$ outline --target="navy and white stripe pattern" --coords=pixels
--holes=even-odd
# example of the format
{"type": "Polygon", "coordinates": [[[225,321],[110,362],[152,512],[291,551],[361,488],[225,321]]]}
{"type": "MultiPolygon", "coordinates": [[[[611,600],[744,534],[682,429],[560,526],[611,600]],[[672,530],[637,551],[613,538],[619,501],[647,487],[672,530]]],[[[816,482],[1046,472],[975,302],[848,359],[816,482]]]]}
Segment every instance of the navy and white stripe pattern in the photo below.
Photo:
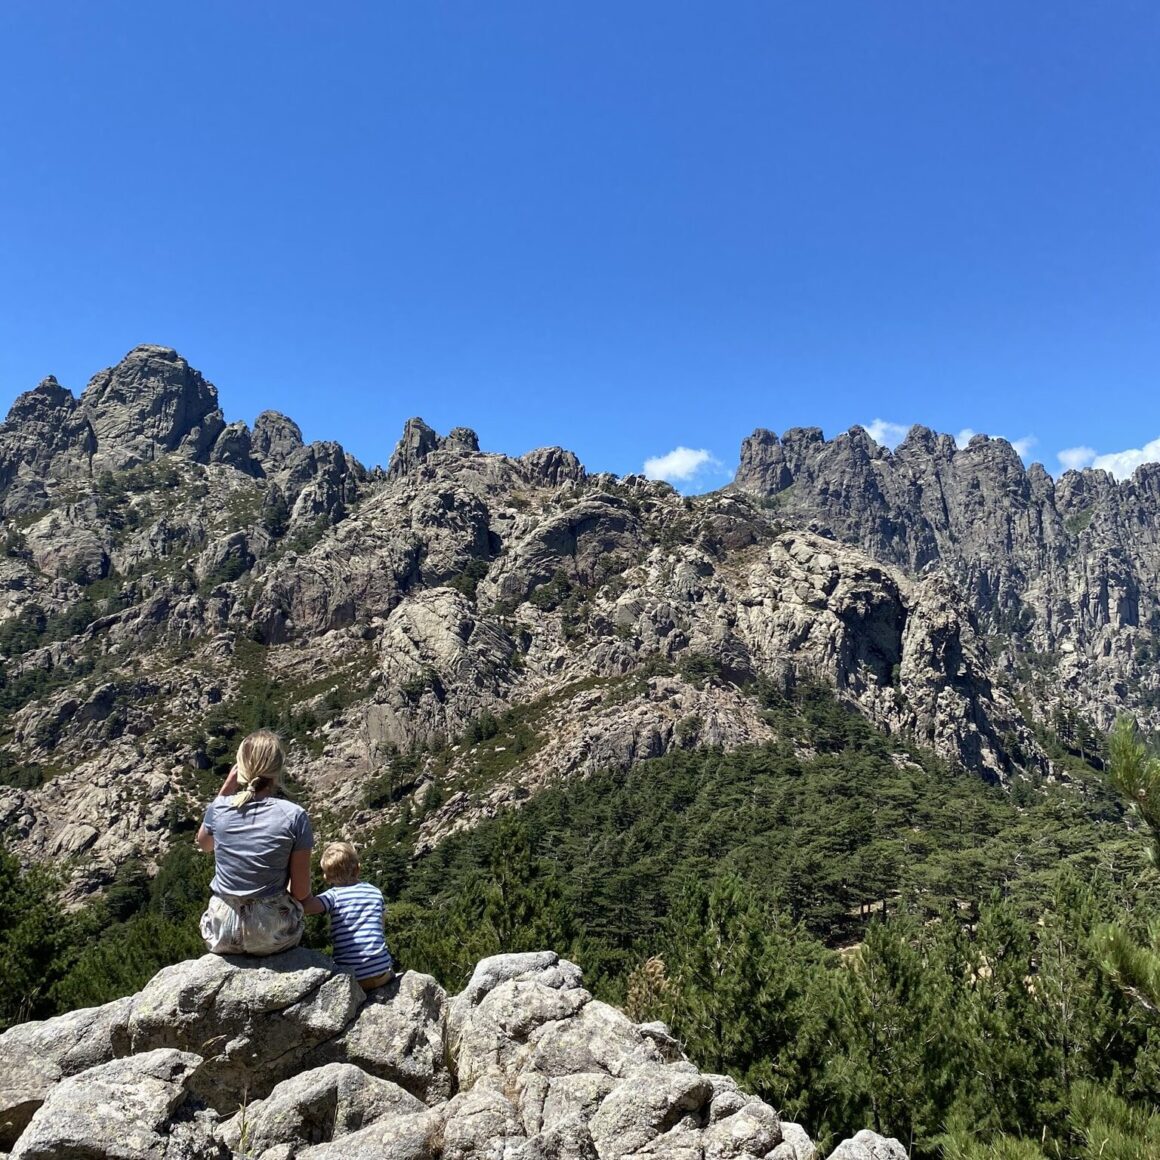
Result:
{"type": "Polygon", "coordinates": [[[342,969],[353,973],[357,979],[369,979],[392,969],[393,961],[385,941],[383,928],[384,902],[382,892],[368,882],[331,887],[317,897],[331,918],[331,932],[335,963],[342,969]]]}

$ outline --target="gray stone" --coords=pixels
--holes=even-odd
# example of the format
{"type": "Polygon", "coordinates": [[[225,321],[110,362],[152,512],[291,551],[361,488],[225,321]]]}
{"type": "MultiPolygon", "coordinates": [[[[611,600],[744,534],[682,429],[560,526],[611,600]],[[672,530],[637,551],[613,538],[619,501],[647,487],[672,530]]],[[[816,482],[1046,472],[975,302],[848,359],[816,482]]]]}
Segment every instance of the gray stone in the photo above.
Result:
{"type": "Polygon", "coordinates": [[[514,1107],[502,1092],[485,1084],[478,1084],[469,1091],[460,1092],[445,1106],[442,1160],[506,1160],[508,1142],[522,1139],[524,1135],[514,1107]]]}
{"type": "Polygon", "coordinates": [[[79,412],[77,400],[50,375],[33,390],[17,397],[0,429],[0,493],[6,492],[1,502],[4,516],[14,516],[37,510],[48,497],[42,479],[54,475],[87,475],[96,446],[96,437],[87,418],[79,412]]]}
{"type": "Polygon", "coordinates": [[[782,1127],[777,1113],[765,1103],[751,1100],[740,1110],[715,1122],[705,1131],[703,1139],[704,1160],[735,1160],[748,1155],[765,1156],[782,1142],[782,1127]]]}
{"type": "MultiPolygon", "coordinates": [[[[677,1127],[685,1114],[699,1112],[712,1098],[712,1085],[702,1076],[674,1068],[658,1067],[644,1070],[618,1084],[604,1100],[589,1121],[589,1128],[601,1160],[619,1160],[638,1153],[677,1127]]],[[[701,1148],[700,1141],[679,1138],[693,1134],[683,1124],[677,1138],[668,1140],[669,1145],[683,1149],[701,1148]]]]}
{"type": "Polygon", "coordinates": [[[390,984],[372,992],[354,1020],[337,1037],[322,1044],[309,1058],[313,1062],[340,1060],[355,1064],[370,1074],[393,1082],[427,1104],[434,1104],[450,1097],[452,1081],[444,1048],[444,1023],[447,1001],[446,994],[432,977],[413,971],[404,971],[390,984]]]}
{"type": "Polygon", "coordinates": [[[444,1130],[444,1119],[441,1110],[430,1109],[421,1113],[388,1116],[367,1127],[332,1142],[305,1148],[296,1154],[296,1160],[443,1160],[442,1145],[444,1130]]]}
{"type": "Polygon", "coordinates": [[[472,429],[464,427],[455,427],[446,437],[441,437],[420,418],[414,417],[406,421],[403,433],[391,457],[386,474],[388,479],[399,479],[413,472],[437,452],[474,454],[479,452],[478,438],[472,429]]]}
{"type": "Polygon", "coordinates": [[[769,1155],[769,1160],[819,1160],[819,1152],[803,1127],[795,1123],[783,1121],[781,1125],[782,1141],[769,1155]]]}
{"type": "Polygon", "coordinates": [[[505,1160],[600,1160],[585,1117],[574,1115],[530,1137],[523,1143],[514,1146],[505,1160]]]}
{"type": "Polygon", "coordinates": [[[134,1053],[161,1047],[197,1050],[206,1059],[195,1080],[197,1093],[219,1111],[232,1113],[243,1101],[264,1097],[283,1079],[300,1070],[314,1049],[342,1033],[362,1004],[364,996],[351,976],[335,972],[331,962],[315,952],[299,948],[264,958],[206,956],[165,968],[132,1001],[128,1023],[129,1046],[134,1053]]]}
{"type": "Polygon", "coordinates": [[[593,1000],[584,1005],[575,1016],[565,1021],[549,1023],[537,1029],[529,1038],[530,1051],[526,1066],[550,1078],[582,1072],[603,1072],[619,1079],[648,1064],[662,1065],[665,1059],[651,1039],[645,1036],[622,1012],[599,1001],[593,1000]]]}
{"type": "Polygon", "coordinates": [[[176,352],[166,347],[145,345],[134,348],[120,363],[94,377],[80,398],[79,410],[89,422],[96,437],[95,468],[116,470],[156,459],[159,455],[178,450],[203,463],[225,425],[214,388],[176,352]]]}
{"type": "Polygon", "coordinates": [[[267,410],[262,412],[255,421],[250,440],[252,453],[260,462],[268,474],[285,466],[292,455],[304,446],[302,432],[295,422],[279,412],[267,410]]]}
{"type": "Polygon", "coordinates": [[[544,1025],[569,1019],[591,999],[589,993],[579,988],[559,990],[536,980],[508,979],[491,990],[473,1007],[453,1005],[448,1037],[461,1089],[467,1089],[485,1074],[498,1073],[509,1081],[513,1079],[530,1053],[529,1038],[544,1025]]]}
{"type": "Polygon", "coordinates": [[[869,1130],[861,1130],[853,1137],[840,1143],[829,1156],[828,1160],[907,1160],[907,1151],[897,1139],[883,1137],[869,1130]]]}
{"type": "Polygon", "coordinates": [[[412,417],[406,421],[403,432],[389,462],[387,473],[388,479],[396,479],[411,472],[433,452],[438,449],[440,441],[437,433],[418,417],[412,417]]]}
{"type": "Polygon", "coordinates": [[[618,1082],[604,1072],[582,1072],[551,1078],[543,1104],[541,1116],[542,1130],[548,1130],[577,1117],[586,1123],[618,1082]]]}
{"type": "Polygon", "coordinates": [[[117,1053],[116,1043],[124,1037],[131,1000],[127,997],[101,1007],[80,1009],[48,1020],[18,1024],[0,1036],[0,1148],[10,1148],[51,1089],[60,1080],[112,1060],[117,1053]]]}
{"type": "MultiPolygon", "coordinates": [[[[202,1060],[190,1053],[161,1049],[105,1063],[62,1081],[54,1087],[21,1136],[13,1152],[14,1160],[78,1160],[107,1157],[117,1160],[149,1160],[195,1154],[171,1146],[170,1119],[176,1108],[187,1098],[187,1084],[202,1060]]],[[[200,1151],[207,1157],[217,1152],[208,1138],[200,1151]]]]}
{"type": "Polygon", "coordinates": [[[422,1102],[393,1083],[371,1076],[352,1064],[335,1063],[301,1073],[277,1085],[265,1099],[249,1103],[221,1127],[219,1137],[234,1153],[241,1152],[243,1141],[247,1152],[257,1155],[281,1145],[302,1146],[327,1142],[353,1133],[390,1115],[413,1115],[425,1110],[422,1102]]]}
{"type": "Polygon", "coordinates": [[[261,474],[261,468],[252,455],[251,433],[244,422],[238,421],[223,428],[213,444],[209,454],[209,462],[233,467],[249,475],[261,474]]]}
{"type": "Polygon", "coordinates": [[[557,447],[548,447],[534,450],[527,453],[520,458],[520,463],[524,465],[533,483],[539,486],[558,487],[567,482],[580,482],[584,480],[586,473],[578,458],[573,452],[557,447]]]}

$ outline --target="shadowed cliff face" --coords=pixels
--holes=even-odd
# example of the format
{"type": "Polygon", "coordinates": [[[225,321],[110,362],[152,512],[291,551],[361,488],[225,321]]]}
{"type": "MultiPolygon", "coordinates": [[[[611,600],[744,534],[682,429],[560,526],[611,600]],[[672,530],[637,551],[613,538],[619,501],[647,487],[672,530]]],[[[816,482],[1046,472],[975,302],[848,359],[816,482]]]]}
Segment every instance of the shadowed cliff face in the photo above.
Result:
{"type": "Polygon", "coordinates": [[[893,453],[877,445],[857,426],[828,442],[817,428],[788,430],[782,437],[761,429],[744,441],[734,489],[760,498],[786,519],[812,526],[916,576],[937,568],[955,581],[985,632],[1009,645],[1012,670],[1018,652],[1042,654],[1061,696],[1081,707],[1103,728],[1120,708],[1132,708],[1155,724],[1159,688],[1153,659],[1160,631],[1160,464],[1142,465],[1130,480],[1119,483],[1102,471],[1067,472],[1055,482],[1038,463],[1026,469],[1009,442],[978,435],[960,450],[952,438],[915,426],[893,453]]]}
{"type": "MultiPolygon", "coordinates": [[[[0,557],[0,655],[6,732],[0,739],[0,825],[24,858],[65,860],[78,891],[101,887],[125,858],[164,847],[184,813],[194,813],[244,731],[275,723],[292,743],[294,777],[305,800],[325,802],[357,834],[411,807],[424,815],[419,849],[525,798],[551,779],[629,765],[685,746],[733,747],[775,739],[756,690],[821,680],[890,735],[912,739],[992,780],[1050,769],[1013,700],[1019,657],[1011,643],[979,633],[1001,611],[1017,574],[1024,605],[1067,543],[1041,536],[1043,563],[1012,563],[982,551],[973,573],[928,565],[948,559],[962,528],[982,546],[992,525],[1020,544],[1047,479],[1026,474],[1006,444],[983,441],[957,454],[947,440],[923,436],[890,458],[859,432],[827,445],[816,431],[749,441],[742,478],[777,482],[772,500],[739,491],[684,499],[666,484],[588,473],[570,451],[544,447],[518,458],[483,452],[469,429],[440,436],[419,419],[409,420],[386,470],[367,471],[333,442],[305,443],[292,419],[267,411],[250,427],[221,422],[215,389],[173,350],[143,346],[97,377],[79,400],[51,380],[19,399],[0,431],[0,509],[6,516],[6,554],[0,557]],[[970,462],[993,463],[977,491],[957,476],[970,462]],[[925,479],[957,480],[936,504],[925,479]],[[994,510],[1007,490],[1019,492],[1018,513],[994,510]],[[903,486],[896,462],[927,463],[903,486]]],[[[1137,615],[1146,598],[1127,590],[1123,562],[1076,557],[1089,586],[1066,615],[1085,624],[1137,615]]],[[[1073,489],[1101,482],[1077,475],[1073,489]]]]}

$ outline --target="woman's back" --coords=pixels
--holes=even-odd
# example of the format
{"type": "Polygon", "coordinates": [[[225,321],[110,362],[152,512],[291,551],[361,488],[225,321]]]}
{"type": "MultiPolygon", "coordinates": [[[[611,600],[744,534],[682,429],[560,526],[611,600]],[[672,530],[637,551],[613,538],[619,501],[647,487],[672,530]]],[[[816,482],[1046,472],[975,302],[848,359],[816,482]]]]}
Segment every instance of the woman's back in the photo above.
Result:
{"type": "Polygon", "coordinates": [[[285,892],[288,880],[290,855],[296,850],[312,848],[313,837],[308,815],[300,806],[281,798],[272,797],[256,798],[239,809],[232,806],[230,798],[218,796],[207,808],[204,825],[214,839],[215,873],[211,886],[213,893],[241,898],[258,898],[285,892]]]}

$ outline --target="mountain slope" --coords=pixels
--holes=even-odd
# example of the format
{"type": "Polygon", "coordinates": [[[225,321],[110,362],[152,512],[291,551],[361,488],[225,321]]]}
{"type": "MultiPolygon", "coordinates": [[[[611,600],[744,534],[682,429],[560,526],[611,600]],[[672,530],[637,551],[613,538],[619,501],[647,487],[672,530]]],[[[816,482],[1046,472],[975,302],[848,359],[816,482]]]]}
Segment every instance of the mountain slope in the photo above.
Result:
{"type": "Polygon", "coordinates": [[[128,856],[155,856],[220,777],[241,732],[273,723],[292,740],[298,793],[365,828],[412,808],[426,812],[420,847],[522,798],[552,778],[627,766],[679,747],[741,745],[774,737],[757,691],[820,679],[886,731],[907,735],[992,780],[1049,769],[960,593],[942,572],[916,576],[788,521],[784,510],[736,492],[684,499],[665,484],[587,473],[572,453],[548,447],[517,458],[479,451],[475,434],[461,428],[442,438],[419,420],[410,420],[386,471],[369,472],[333,443],[304,444],[293,421],[267,411],[252,427],[222,422],[215,389],[172,350],[142,346],[95,378],[79,400],[51,381],[20,398],[0,430],[0,503],[7,521],[4,584],[0,827],[25,859],[68,859],[78,891],[100,886],[128,856]]]}

